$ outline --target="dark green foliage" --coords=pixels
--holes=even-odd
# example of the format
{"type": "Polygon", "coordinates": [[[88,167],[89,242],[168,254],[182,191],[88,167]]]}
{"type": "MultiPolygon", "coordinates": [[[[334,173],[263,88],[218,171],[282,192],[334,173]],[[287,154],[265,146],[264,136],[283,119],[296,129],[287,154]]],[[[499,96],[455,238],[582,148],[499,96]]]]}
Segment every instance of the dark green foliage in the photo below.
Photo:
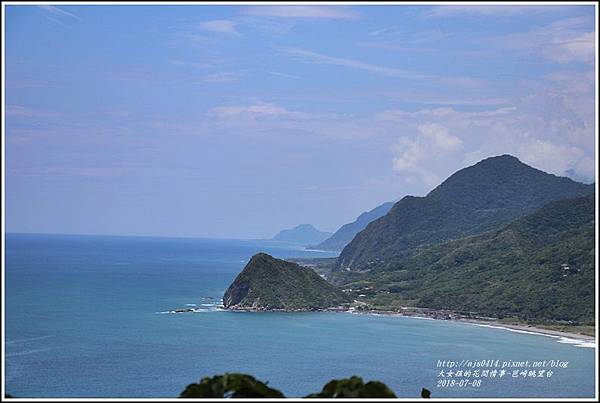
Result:
{"type": "Polygon", "coordinates": [[[392,269],[407,258],[432,245],[442,244],[451,240],[479,234],[502,227],[514,219],[536,210],[549,202],[565,198],[583,196],[594,192],[594,186],[578,183],[569,179],[548,174],[523,164],[514,157],[505,155],[487,159],[455,173],[425,197],[405,197],[394,205],[388,214],[372,222],[344,248],[336,264],[337,272],[348,268],[354,271],[364,271],[378,269],[392,269]]]}
{"type": "Polygon", "coordinates": [[[322,250],[341,251],[351,240],[371,222],[387,214],[394,204],[393,202],[387,202],[367,212],[362,213],[354,222],[346,224],[341,227],[330,237],[312,248],[322,250]]]}
{"type": "MultiPolygon", "coordinates": [[[[285,397],[280,391],[270,388],[264,383],[249,375],[236,373],[227,374],[202,378],[200,382],[188,385],[180,395],[181,398],[281,398],[285,397]]],[[[384,383],[377,381],[363,382],[362,378],[355,376],[348,378],[336,379],[327,383],[320,392],[309,395],[305,398],[396,398],[394,392],[384,383]]],[[[421,397],[428,398],[432,395],[429,390],[422,388],[421,397]]]]}
{"type": "Polygon", "coordinates": [[[314,258],[288,258],[285,260],[296,263],[302,266],[311,268],[313,270],[318,274],[323,277],[327,279],[331,273],[331,271],[335,263],[336,257],[326,258],[314,258]]]}
{"type": "Polygon", "coordinates": [[[308,398],[394,398],[396,397],[392,390],[383,383],[376,381],[371,381],[364,384],[362,378],[355,376],[349,378],[333,380],[326,384],[323,388],[321,392],[305,396],[308,398]]]}
{"type": "Polygon", "coordinates": [[[275,258],[262,252],[253,256],[250,261],[230,286],[224,296],[223,301],[225,308],[240,309],[260,309],[312,310],[338,306],[349,301],[348,296],[333,286],[311,269],[297,264],[275,258]]]}
{"type": "Polygon", "coordinates": [[[264,383],[249,375],[236,373],[225,373],[227,374],[202,378],[199,383],[195,383],[188,385],[184,391],[180,394],[180,398],[222,398],[226,397],[237,398],[283,398],[284,396],[280,391],[269,387],[264,383]]]}
{"type": "Polygon", "coordinates": [[[345,285],[352,288],[355,284],[373,287],[373,295],[368,302],[379,308],[397,307],[393,301],[411,301],[411,306],[469,312],[500,318],[512,317],[535,323],[561,323],[575,325],[594,324],[595,225],[595,195],[585,197],[557,201],[513,222],[502,229],[433,246],[421,251],[389,270],[376,270],[362,275],[362,280],[345,285]]]}

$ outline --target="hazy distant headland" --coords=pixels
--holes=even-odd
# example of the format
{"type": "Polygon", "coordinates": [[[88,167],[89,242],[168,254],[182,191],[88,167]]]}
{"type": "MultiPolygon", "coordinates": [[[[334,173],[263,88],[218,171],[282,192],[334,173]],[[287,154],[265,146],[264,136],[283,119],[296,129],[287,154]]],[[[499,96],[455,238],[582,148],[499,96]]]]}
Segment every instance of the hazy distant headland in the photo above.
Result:
{"type": "Polygon", "coordinates": [[[272,238],[272,240],[304,245],[308,245],[321,242],[330,237],[333,233],[318,230],[312,224],[301,224],[291,229],[285,229],[281,231],[272,238]]]}

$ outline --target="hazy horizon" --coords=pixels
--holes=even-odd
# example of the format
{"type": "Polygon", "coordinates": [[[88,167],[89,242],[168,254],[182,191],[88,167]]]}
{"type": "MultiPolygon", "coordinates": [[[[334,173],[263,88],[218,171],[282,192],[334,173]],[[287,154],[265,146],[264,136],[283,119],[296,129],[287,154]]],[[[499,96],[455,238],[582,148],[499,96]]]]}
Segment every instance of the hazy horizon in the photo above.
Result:
{"type": "Polygon", "coordinates": [[[595,6],[519,5],[362,6],[352,5],[193,5],[177,6],[5,5],[5,127],[6,233],[21,233],[239,239],[264,239],[305,222],[330,233],[376,206],[409,195],[422,196],[458,170],[491,156],[510,154],[538,169],[585,183],[595,182],[595,6]]]}

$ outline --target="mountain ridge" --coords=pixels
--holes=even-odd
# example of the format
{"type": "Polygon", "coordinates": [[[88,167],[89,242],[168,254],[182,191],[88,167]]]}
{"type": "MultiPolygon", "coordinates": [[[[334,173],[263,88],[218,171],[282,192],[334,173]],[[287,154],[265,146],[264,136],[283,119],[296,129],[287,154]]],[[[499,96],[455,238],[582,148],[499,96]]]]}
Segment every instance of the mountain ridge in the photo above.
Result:
{"type": "Polygon", "coordinates": [[[314,249],[333,251],[340,251],[353,239],[356,234],[364,229],[370,222],[387,214],[394,204],[394,202],[386,202],[368,211],[361,213],[353,222],[345,224],[329,237],[318,245],[310,246],[314,249]]]}
{"type": "Polygon", "coordinates": [[[595,193],[583,197],[553,201],[499,229],[433,246],[418,252],[390,270],[376,270],[344,283],[344,288],[371,287],[372,292],[368,302],[373,309],[392,309],[405,304],[433,309],[448,309],[461,312],[472,312],[504,318],[511,317],[534,322],[560,322],[589,325],[594,323],[595,229],[595,193]]]}
{"type": "Polygon", "coordinates": [[[397,263],[423,248],[467,236],[476,235],[501,226],[552,201],[570,197],[583,196],[594,192],[594,185],[581,184],[570,179],[549,174],[527,165],[509,154],[484,159],[476,164],[459,170],[423,197],[407,196],[396,203],[386,215],[369,223],[342,251],[335,265],[335,270],[369,271],[374,268],[397,263]]]}

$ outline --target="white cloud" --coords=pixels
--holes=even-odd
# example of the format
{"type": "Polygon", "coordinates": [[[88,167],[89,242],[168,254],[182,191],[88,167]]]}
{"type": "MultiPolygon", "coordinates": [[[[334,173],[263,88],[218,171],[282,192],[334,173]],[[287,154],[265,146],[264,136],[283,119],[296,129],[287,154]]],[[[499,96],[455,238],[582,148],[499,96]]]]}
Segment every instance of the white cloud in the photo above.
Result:
{"type": "Polygon", "coordinates": [[[398,45],[397,43],[377,42],[367,42],[363,41],[356,44],[359,46],[380,49],[396,52],[417,52],[421,53],[426,52],[436,52],[437,50],[431,47],[416,46],[412,46],[398,45]]]}
{"type": "Polygon", "coordinates": [[[51,14],[53,14],[59,16],[65,16],[81,21],[81,18],[73,14],[63,10],[57,7],[49,5],[40,5],[36,7],[38,7],[51,14]]]}
{"type": "Polygon", "coordinates": [[[213,67],[218,63],[214,61],[210,62],[212,63],[207,63],[189,62],[178,60],[174,59],[176,60],[169,60],[168,63],[175,66],[188,66],[203,69],[205,69],[213,67]]]}
{"type": "MultiPolygon", "coordinates": [[[[379,113],[375,118],[375,123],[387,132],[402,131],[403,137],[395,143],[392,149],[392,162],[394,171],[401,174],[406,183],[429,190],[435,180],[442,181],[444,177],[466,165],[474,163],[486,157],[507,153],[514,155],[526,163],[548,172],[563,176],[569,175],[593,180],[595,172],[595,141],[594,92],[580,87],[575,94],[569,83],[582,74],[574,72],[572,76],[565,73],[552,77],[551,84],[528,88],[524,85],[524,93],[531,93],[515,100],[512,106],[480,111],[461,111],[451,108],[422,109],[417,111],[389,110],[379,113]]],[[[593,79],[589,83],[593,88],[593,79]]]]}
{"type": "Polygon", "coordinates": [[[567,39],[557,39],[553,42],[541,47],[541,52],[546,58],[561,63],[580,62],[593,63],[595,56],[595,36],[594,32],[587,32],[578,36],[567,39]]]}
{"type": "Polygon", "coordinates": [[[369,32],[369,35],[374,36],[386,35],[391,34],[395,34],[400,32],[398,29],[394,28],[381,28],[383,29],[379,29],[369,32]]]}
{"type": "Polygon", "coordinates": [[[221,131],[227,133],[242,134],[248,136],[271,136],[278,139],[288,136],[308,136],[314,140],[333,139],[347,139],[368,138],[376,135],[378,128],[372,126],[372,122],[358,119],[350,115],[341,115],[330,113],[320,113],[295,110],[269,102],[258,102],[253,104],[220,106],[209,109],[206,113],[203,123],[207,125],[209,132],[221,131]]]}
{"type": "Polygon", "coordinates": [[[50,87],[56,85],[56,83],[51,81],[45,80],[27,78],[21,79],[12,79],[6,78],[6,84],[7,88],[43,88],[50,87]]]}
{"type": "Polygon", "coordinates": [[[208,111],[208,115],[216,117],[220,119],[224,119],[244,117],[249,117],[251,118],[265,116],[271,116],[291,115],[293,113],[282,107],[273,104],[266,103],[262,104],[237,106],[224,106],[212,108],[208,111]]]}
{"type": "Polygon", "coordinates": [[[311,61],[315,63],[342,66],[366,71],[390,77],[419,78],[427,78],[427,76],[401,69],[383,66],[362,62],[357,60],[335,57],[330,56],[307,50],[296,48],[288,48],[278,47],[275,49],[292,55],[299,56],[304,59],[311,61]]]}
{"type": "MultiPolygon", "coordinates": [[[[486,91],[478,91],[465,92],[462,87],[459,91],[454,90],[446,91],[441,91],[439,87],[430,90],[401,88],[397,89],[393,88],[379,93],[380,98],[384,97],[394,102],[399,102],[413,104],[445,106],[474,106],[478,107],[508,105],[512,103],[509,98],[501,97],[497,97],[497,91],[493,89],[486,91]]],[[[453,82],[446,82],[447,85],[454,89],[453,82]]]]}
{"type": "Polygon", "coordinates": [[[6,105],[5,114],[7,117],[28,118],[49,118],[59,116],[58,112],[27,107],[18,105],[6,105]]]}
{"type": "Polygon", "coordinates": [[[412,138],[404,137],[398,140],[392,147],[393,158],[392,163],[394,171],[405,176],[408,183],[415,184],[420,182],[429,187],[437,185],[442,179],[439,174],[442,167],[446,166],[450,160],[456,160],[456,154],[462,147],[462,140],[450,134],[448,128],[436,123],[427,122],[417,127],[418,134],[412,138]]]}
{"type": "Polygon", "coordinates": [[[246,14],[250,15],[274,17],[297,18],[335,19],[348,20],[354,20],[360,18],[360,14],[344,6],[310,5],[285,5],[279,6],[262,5],[247,7],[242,11],[246,14]]]}
{"type": "Polygon", "coordinates": [[[562,175],[565,175],[571,171],[584,178],[593,178],[595,173],[594,167],[595,163],[593,155],[587,155],[583,149],[569,144],[560,144],[546,140],[537,139],[525,144],[519,149],[519,153],[522,159],[528,163],[538,168],[548,172],[557,172],[562,175]]]}
{"type": "Polygon", "coordinates": [[[534,81],[519,82],[519,96],[495,101],[487,105],[475,103],[476,107],[444,107],[422,108],[416,110],[390,109],[373,114],[363,113],[359,115],[334,113],[309,112],[267,102],[231,105],[214,108],[207,113],[205,121],[207,132],[218,132],[279,139],[285,136],[300,136],[311,141],[341,141],[348,139],[367,142],[374,148],[391,149],[391,169],[413,194],[428,191],[458,169],[487,157],[502,154],[512,154],[528,164],[554,174],[594,180],[595,163],[595,115],[594,70],[571,69],[549,74],[534,81]]]}
{"type": "Polygon", "coordinates": [[[528,6],[508,4],[504,4],[502,5],[448,5],[436,6],[429,10],[425,14],[426,17],[444,17],[470,15],[475,16],[509,16],[522,13],[535,11],[539,12],[548,11],[548,6],[528,6]]]}
{"type": "Polygon", "coordinates": [[[297,20],[287,18],[285,19],[274,17],[264,16],[242,15],[236,18],[237,20],[246,27],[254,30],[263,35],[274,37],[279,37],[287,34],[296,26],[297,20]]]}
{"type": "Polygon", "coordinates": [[[267,71],[268,74],[277,76],[281,77],[294,79],[296,80],[301,79],[301,77],[294,75],[286,73],[279,72],[273,71],[267,71]]]}
{"type": "Polygon", "coordinates": [[[203,81],[209,83],[221,83],[236,82],[240,80],[241,76],[239,73],[233,72],[220,72],[208,74],[203,77],[203,81]]]}
{"type": "Polygon", "coordinates": [[[419,130],[423,139],[426,139],[428,143],[432,144],[435,148],[446,151],[452,151],[462,147],[462,141],[457,137],[450,135],[447,128],[435,123],[426,123],[419,126],[419,130]]]}
{"type": "Polygon", "coordinates": [[[211,21],[206,21],[199,24],[200,28],[207,31],[226,34],[240,35],[236,28],[236,23],[232,21],[228,20],[213,20],[211,21]]]}
{"type": "Polygon", "coordinates": [[[387,77],[392,77],[416,80],[425,80],[430,83],[434,82],[443,85],[448,85],[454,87],[460,87],[461,92],[467,89],[475,89],[480,90],[488,85],[488,81],[479,78],[460,76],[452,76],[444,77],[424,74],[398,68],[383,66],[351,59],[336,57],[331,56],[304,49],[285,47],[274,47],[275,50],[298,57],[305,61],[320,64],[339,66],[365,71],[387,77]]]}
{"type": "Polygon", "coordinates": [[[513,49],[531,53],[562,64],[580,62],[593,64],[595,56],[595,35],[593,29],[593,21],[586,17],[574,17],[558,20],[545,26],[534,29],[527,32],[515,33],[491,39],[492,43],[513,49]]]}

